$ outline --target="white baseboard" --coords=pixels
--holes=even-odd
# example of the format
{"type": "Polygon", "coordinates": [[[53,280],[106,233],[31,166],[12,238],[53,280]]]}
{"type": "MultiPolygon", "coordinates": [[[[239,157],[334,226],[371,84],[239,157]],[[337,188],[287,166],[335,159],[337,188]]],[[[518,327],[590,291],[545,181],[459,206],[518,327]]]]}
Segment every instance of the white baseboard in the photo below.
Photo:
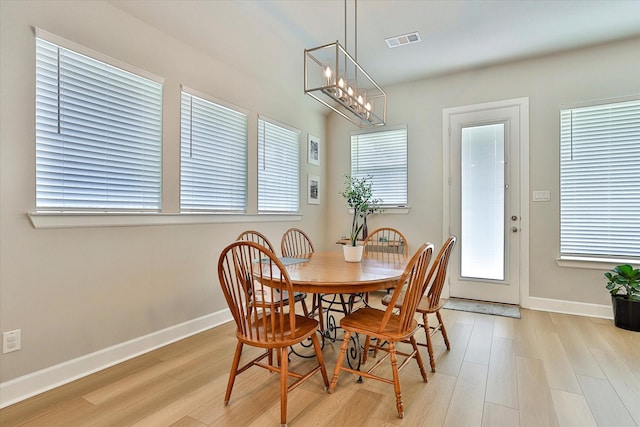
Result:
{"type": "Polygon", "coordinates": [[[221,311],[214,313],[180,324],[89,354],[4,382],[0,384],[0,409],[101,370],[174,342],[232,320],[229,308],[221,311]]]}
{"type": "MultiPolygon", "coordinates": [[[[600,318],[613,319],[612,305],[602,305],[544,298],[527,296],[521,302],[521,307],[529,309],[567,314],[593,317],[600,318]]],[[[449,286],[446,282],[441,295],[442,298],[449,298],[449,286]]]]}
{"type": "Polygon", "coordinates": [[[593,317],[600,318],[613,319],[612,305],[603,305],[570,301],[533,297],[529,297],[521,304],[522,308],[567,314],[593,317]]]}

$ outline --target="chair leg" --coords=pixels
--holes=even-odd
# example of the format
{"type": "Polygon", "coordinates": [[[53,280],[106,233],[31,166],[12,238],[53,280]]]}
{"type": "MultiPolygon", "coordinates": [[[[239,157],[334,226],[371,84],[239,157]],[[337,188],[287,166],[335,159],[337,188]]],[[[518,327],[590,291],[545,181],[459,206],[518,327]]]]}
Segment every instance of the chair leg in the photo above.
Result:
{"type": "Polygon", "coordinates": [[[410,336],[410,342],[415,352],[415,358],[417,363],[424,382],[428,382],[427,374],[426,373],[424,369],[424,366],[422,358],[420,353],[418,349],[417,343],[414,336],[410,336]]]}
{"type": "Polygon", "coordinates": [[[349,331],[345,331],[343,341],[338,359],[335,367],[334,372],[329,388],[329,393],[333,393],[335,389],[339,375],[340,371],[344,358],[347,348],[351,332],[349,331]]]}
{"type": "Polygon", "coordinates": [[[394,342],[389,342],[389,350],[392,369],[393,374],[394,388],[396,399],[396,403],[398,415],[399,418],[403,418],[404,414],[399,376],[396,353],[395,344],[394,342]]]}
{"type": "Polygon", "coordinates": [[[374,350],[373,355],[374,359],[377,358],[378,352],[378,347],[384,345],[384,343],[380,338],[376,338],[376,342],[374,346],[374,350]]]}
{"type": "Polygon", "coordinates": [[[281,376],[280,392],[281,406],[281,426],[286,426],[287,410],[287,399],[288,383],[287,385],[288,377],[288,348],[283,346],[279,351],[281,362],[280,372],[281,376]]]}
{"type": "Polygon", "coordinates": [[[440,313],[438,310],[436,313],[437,318],[439,322],[441,332],[443,336],[447,350],[450,350],[450,345],[446,331],[446,329],[440,313]]]}
{"type": "Polygon", "coordinates": [[[363,365],[366,364],[367,359],[370,346],[371,337],[368,334],[366,337],[363,354],[362,357],[362,363],[363,365]]]}
{"type": "Polygon", "coordinates": [[[224,400],[225,405],[228,405],[234,383],[236,377],[241,355],[243,346],[243,343],[240,341],[238,341],[231,368],[224,400]]]}
{"type": "Polygon", "coordinates": [[[327,391],[329,386],[329,382],[325,366],[321,348],[320,343],[316,334],[313,334],[311,337],[314,347],[316,354],[317,359],[319,364],[321,368],[321,372],[323,379],[325,387],[325,391],[327,391]]]}
{"type": "Polygon", "coordinates": [[[427,341],[427,345],[429,356],[430,363],[432,372],[436,371],[435,365],[435,361],[433,353],[433,347],[430,329],[428,323],[428,317],[427,313],[423,313],[423,328],[424,328],[427,341]]]}

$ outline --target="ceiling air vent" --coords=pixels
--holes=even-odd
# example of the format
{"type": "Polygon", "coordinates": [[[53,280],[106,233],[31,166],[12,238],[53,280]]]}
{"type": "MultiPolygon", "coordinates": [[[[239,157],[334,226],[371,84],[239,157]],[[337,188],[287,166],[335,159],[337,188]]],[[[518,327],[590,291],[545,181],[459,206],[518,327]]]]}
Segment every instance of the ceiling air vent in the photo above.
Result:
{"type": "Polygon", "coordinates": [[[385,41],[389,48],[393,48],[422,41],[418,32],[414,32],[406,34],[397,36],[385,39],[385,41]]]}

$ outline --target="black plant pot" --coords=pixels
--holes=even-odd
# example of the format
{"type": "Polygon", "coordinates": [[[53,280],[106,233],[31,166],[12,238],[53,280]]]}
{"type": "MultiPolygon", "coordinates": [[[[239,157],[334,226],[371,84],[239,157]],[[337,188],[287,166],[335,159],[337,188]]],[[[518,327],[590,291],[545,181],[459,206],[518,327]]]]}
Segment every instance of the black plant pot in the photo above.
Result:
{"type": "Polygon", "coordinates": [[[640,332],[640,302],[636,301],[632,301],[620,296],[612,296],[612,302],[615,326],[623,329],[640,332]]]}

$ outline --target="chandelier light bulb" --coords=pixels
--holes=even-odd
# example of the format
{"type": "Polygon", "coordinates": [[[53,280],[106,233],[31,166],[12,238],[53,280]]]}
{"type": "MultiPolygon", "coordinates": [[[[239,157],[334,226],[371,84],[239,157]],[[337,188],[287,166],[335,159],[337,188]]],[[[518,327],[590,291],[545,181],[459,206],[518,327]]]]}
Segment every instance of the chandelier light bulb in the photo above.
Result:
{"type": "Polygon", "coordinates": [[[331,85],[332,70],[331,69],[328,65],[324,70],[324,75],[326,79],[326,85],[329,86],[331,85]]]}

